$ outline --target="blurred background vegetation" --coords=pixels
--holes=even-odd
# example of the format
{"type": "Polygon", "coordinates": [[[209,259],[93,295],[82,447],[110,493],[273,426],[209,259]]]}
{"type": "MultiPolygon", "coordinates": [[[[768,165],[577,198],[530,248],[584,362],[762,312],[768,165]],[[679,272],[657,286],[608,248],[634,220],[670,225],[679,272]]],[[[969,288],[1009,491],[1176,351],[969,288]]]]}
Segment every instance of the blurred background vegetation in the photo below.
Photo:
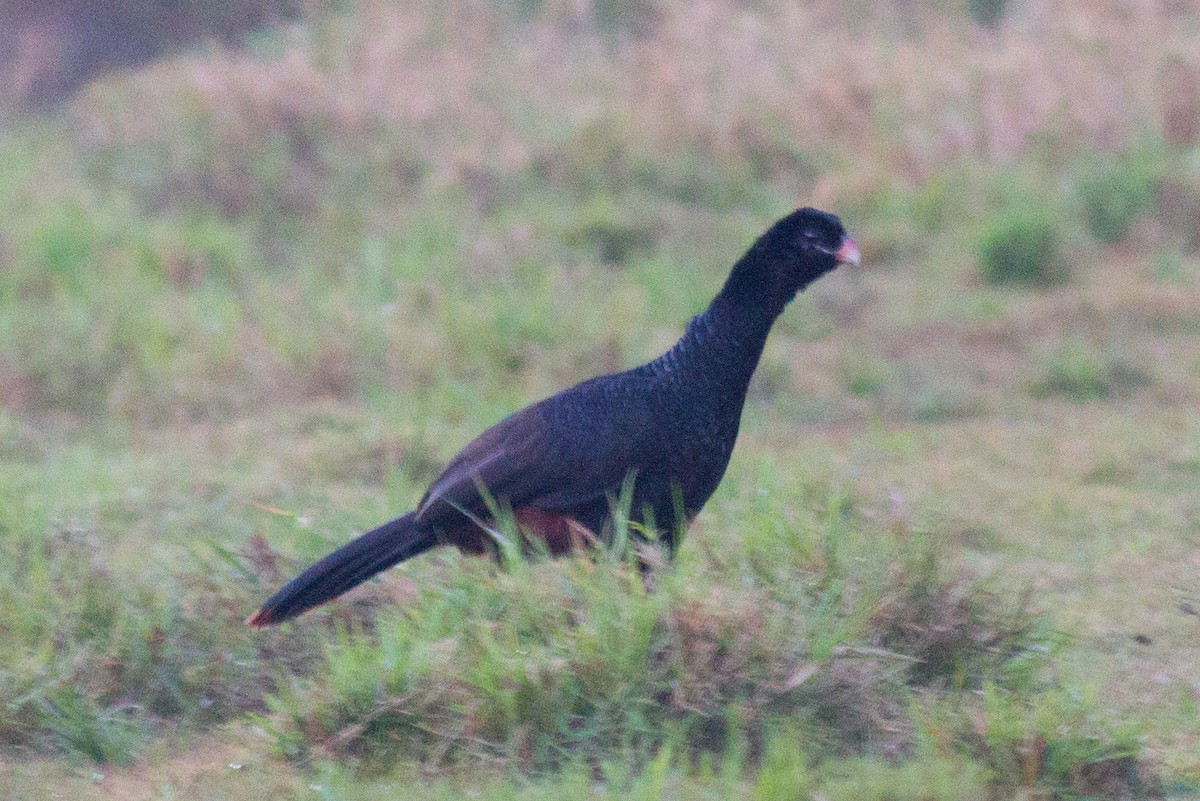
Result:
{"type": "Polygon", "coordinates": [[[1200,212],[1200,7],[1188,2],[680,2],[669,0],[50,2],[0,0],[0,654],[0,795],[35,798],[69,791],[85,797],[367,797],[408,792],[510,798],[1016,798],[1184,796],[1200,792],[1200,212]],[[727,480],[650,596],[619,558],[497,567],[448,553],[417,560],[349,599],[277,631],[249,633],[239,622],[286,575],[352,534],[406,509],[461,443],[504,414],[582,378],[654,357],[707,302],[742,249],[772,220],[803,203],[836,211],[863,248],[864,268],[825,278],[781,318],[751,390],[742,438],[727,480]]]}

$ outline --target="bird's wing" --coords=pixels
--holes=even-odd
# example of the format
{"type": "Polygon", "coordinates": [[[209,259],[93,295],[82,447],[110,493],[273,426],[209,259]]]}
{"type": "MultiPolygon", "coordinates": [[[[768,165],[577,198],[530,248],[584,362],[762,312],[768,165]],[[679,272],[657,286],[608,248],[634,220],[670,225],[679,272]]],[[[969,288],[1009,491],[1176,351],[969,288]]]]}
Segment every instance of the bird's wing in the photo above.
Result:
{"type": "Polygon", "coordinates": [[[594,380],[516,412],[488,429],[461,450],[430,487],[415,510],[418,526],[434,526],[465,511],[483,518],[491,516],[479,489],[481,484],[493,498],[516,509],[530,505],[549,511],[565,510],[600,499],[619,488],[628,471],[651,450],[645,431],[650,427],[640,422],[648,418],[645,408],[610,402],[611,388],[594,380]]]}

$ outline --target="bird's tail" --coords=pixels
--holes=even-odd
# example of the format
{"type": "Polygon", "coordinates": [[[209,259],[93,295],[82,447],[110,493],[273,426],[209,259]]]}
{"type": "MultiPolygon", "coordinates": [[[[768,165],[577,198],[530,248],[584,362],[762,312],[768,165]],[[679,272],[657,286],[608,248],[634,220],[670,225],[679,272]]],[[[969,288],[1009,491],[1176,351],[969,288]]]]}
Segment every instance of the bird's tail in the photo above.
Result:
{"type": "Polygon", "coordinates": [[[366,533],[323,558],[287,584],[263,604],[261,608],[247,619],[247,624],[255,628],[280,623],[334,598],[363,582],[382,570],[422,553],[437,544],[436,534],[419,531],[414,523],[415,513],[411,512],[366,533]]]}

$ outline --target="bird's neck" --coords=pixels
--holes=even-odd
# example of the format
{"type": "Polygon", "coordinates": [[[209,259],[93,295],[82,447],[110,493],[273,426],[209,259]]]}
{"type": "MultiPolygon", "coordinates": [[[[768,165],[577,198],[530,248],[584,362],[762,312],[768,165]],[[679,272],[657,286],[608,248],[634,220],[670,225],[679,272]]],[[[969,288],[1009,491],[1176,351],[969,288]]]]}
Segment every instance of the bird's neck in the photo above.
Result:
{"type": "Polygon", "coordinates": [[[763,303],[760,297],[757,303],[745,293],[722,291],[704,312],[694,317],[689,323],[684,334],[674,346],[648,366],[656,372],[675,376],[689,383],[705,384],[711,378],[718,379],[726,391],[744,392],[759,361],[771,326],[785,304],[763,303]]]}
{"type": "Polygon", "coordinates": [[[737,390],[744,393],[763,351],[771,327],[790,301],[820,273],[814,273],[798,280],[780,270],[788,261],[787,255],[779,251],[778,239],[769,232],[757,240],[734,266],[723,287],[706,310],[692,319],[684,334],[672,349],[647,366],[656,372],[673,373],[704,385],[706,377],[718,377],[722,384],[722,392],[737,390]]]}

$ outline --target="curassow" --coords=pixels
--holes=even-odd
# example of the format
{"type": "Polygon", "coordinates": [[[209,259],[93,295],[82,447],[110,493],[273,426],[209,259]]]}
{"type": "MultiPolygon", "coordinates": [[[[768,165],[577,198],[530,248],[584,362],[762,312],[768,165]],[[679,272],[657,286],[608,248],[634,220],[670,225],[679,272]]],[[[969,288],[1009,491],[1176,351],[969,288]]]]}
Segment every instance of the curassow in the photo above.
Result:
{"type": "Polygon", "coordinates": [[[798,292],[840,263],[859,264],[859,251],[835,215],[805,207],[786,216],[770,227],[735,264],[725,284],[706,310],[692,319],[677,344],[655,360],[631,370],[592,378],[522,409],[487,429],[455,456],[413,510],[366,533],[318,561],[272,596],[246,622],[255,627],[279,623],[336,597],[383,570],[441,544],[452,544],[467,552],[486,553],[493,544],[491,508],[508,508],[523,535],[540,539],[551,554],[561,554],[581,543],[603,540],[615,500],[628,478],[633,479],[629,513],[636,523],[663,525],[668,538],[673,524],[687,525],[714,492],[726,469],[736,439],[747,388],[774,321],[798,292]]]}

